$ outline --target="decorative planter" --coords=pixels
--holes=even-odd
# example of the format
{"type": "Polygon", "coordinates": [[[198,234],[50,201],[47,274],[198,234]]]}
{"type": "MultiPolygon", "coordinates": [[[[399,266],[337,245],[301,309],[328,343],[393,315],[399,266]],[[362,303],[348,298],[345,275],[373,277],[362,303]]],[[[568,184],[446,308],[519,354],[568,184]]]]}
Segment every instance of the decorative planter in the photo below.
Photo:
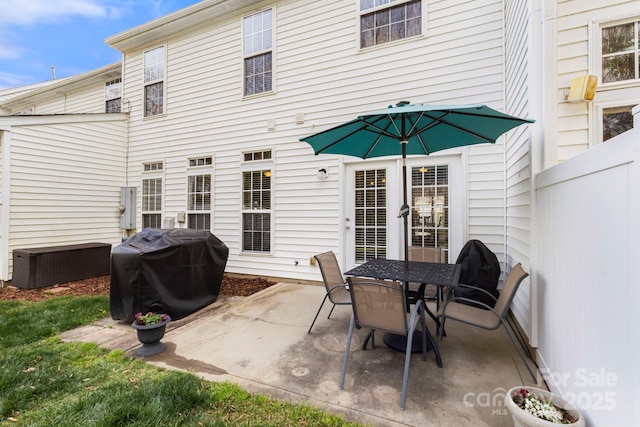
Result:
{"type": "Polygon", "coordinates": [[[523,386],[511,388],[507,393],[505,398],[507,408],[512,416],[515,427],[552,427],[562,425],[567,425],[577,427],[584,427],[585,423],[584,419],[578,409],[559,396],[546,390],[533,387],[523,386]],[[565,410],[577,420],[575,423],[565,424],[558,424],[535,417],[522,409],[513,401],[513,396],[521,389],[526,389],[531,393],[545,399],[551,399],[556,406],[565,410]]]}
{"type": "Polygon", "coordinates": [[[156,324],[148,325],[142,325],[138,324],[134,321],[131,326],[137,330],[137,334],[138,340],[144,345],[134,353],[138,356],[146,357],[156,355],[160,353],[166,349],[166,345],[160,341],[164,336],[167,323],[172,320],[168,314],[166,319],[156,324]]]}

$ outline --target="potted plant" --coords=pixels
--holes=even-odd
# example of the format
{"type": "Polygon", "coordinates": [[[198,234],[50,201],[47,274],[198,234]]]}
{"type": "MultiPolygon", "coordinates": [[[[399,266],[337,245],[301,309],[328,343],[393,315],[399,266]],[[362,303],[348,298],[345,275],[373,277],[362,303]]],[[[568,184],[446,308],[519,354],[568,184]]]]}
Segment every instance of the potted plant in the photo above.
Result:
{"type": "Polygon", "coordinates": [[[165,350],[166,345],[159,341],[164,337],[167,323],[172,320],[169,315],[164,313],[147,312],[145,315],[140,312],[135,314],[132,326],[137,332],[138,340],[142,343],[142,347],[137,350],[135,354],[143,357],[156,355],[165,350]]]}
{"type": "Polygon", "coordinates": [[[558,424],[568,425],[578,427],[584,427],[585,423],[584,419],[576,407],[572,405],[562,398],[546,390],[532,387],[514,387],[507,392],[506,397],[506,405],[513,418],[516,427],[551,427],[558,424]]]}

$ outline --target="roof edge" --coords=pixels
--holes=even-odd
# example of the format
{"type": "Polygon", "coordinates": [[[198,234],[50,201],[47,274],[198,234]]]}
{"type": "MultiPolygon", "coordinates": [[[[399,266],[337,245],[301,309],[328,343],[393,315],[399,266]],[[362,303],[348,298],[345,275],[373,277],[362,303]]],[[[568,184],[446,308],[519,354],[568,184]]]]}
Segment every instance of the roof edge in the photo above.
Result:
{"type": "Polygon", "coordinates": [[[105,44],[123,53],[130,50],[147,45],[149,41],[163,38],[197,26],[235,11],[264,2],[264,0],[206,0],[127,30],[104,39],[105,44]]]}

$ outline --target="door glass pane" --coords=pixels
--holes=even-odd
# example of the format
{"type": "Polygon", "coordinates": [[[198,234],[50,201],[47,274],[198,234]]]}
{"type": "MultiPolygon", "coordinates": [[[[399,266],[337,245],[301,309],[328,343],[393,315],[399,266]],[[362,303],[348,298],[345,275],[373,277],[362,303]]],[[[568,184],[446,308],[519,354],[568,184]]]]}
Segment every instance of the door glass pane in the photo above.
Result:
{"type": "Polygon", "coordinates": [[[356,171],[355,175],[355,263],[362,263],[372,259],[386,257],[387,251],[386,216],[386,170],[382,169],[374,169],[376,170],[356,171]]]}
{"type": "Polygon", "coordinates": [[[417,246],[443,249],[445,260],[448,260],[449,240],[449,198],[448,175],[448,165],[439,166],[425,165],[426,166],[413,167],[411,173],[411,246],[417,246]]]}

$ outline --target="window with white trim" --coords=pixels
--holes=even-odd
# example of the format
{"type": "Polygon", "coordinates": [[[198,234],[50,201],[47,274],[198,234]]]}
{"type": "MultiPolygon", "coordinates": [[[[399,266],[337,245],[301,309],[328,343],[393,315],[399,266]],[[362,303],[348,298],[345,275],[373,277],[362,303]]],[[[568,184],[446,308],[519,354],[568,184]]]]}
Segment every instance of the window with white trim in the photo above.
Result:
{"type": "Polygon", "coordinates": [[[105,113],[120,113],[121,111],[122,82],[120,78],[110,81],[105,84],[105,113]]]}
{"type": "Polygon", "coordinates": [[[152,162],[143,164],[143,171],[144,175],[142,181],[142,228],[162,228],[162,208],[163,186],[163,179],[162,175],[163,167],[163,162],[152,162]]]}
{"type": "Polygon", "coordinates": [[[422,35],[422,0],[360,0],[360,48],[366,48],[399,40],[410,37],[422,35]]]}
{"type": "Polygon", "coordinates": [[[640,25],[639,21],[633,21],[610,26],[604,26],[601,30],[602,66],[601,70],[602,74],[602,83],[607,83],[638,79],[640,78],[640,33],[639,29],[640,25]]]}
{"type": "Polygon", "coordinates": [[[161,46],[144,52],[144,117],[164,114],[164,98],[165,76],[165,46],[161,46]]]}
{"type": "Polygon", "coordinates": [[[212,156],[208,156],[197,158],[189,159],[189,174],[187,178],[187,228],[193,229],[210,230],[211,226],[212,175],[210,170],[212,163],[212,156]]]}
{"type": "Polygon", "coordinates": [[[247,96],[272,91],[273,69],[273,14],[272,9],[268,9],[243,18],[243,47],[244,69],[244,95],[247,96]]]}
{"type": "Polygon", "coordinates": [[[593,120],[593,139],[596,144],[610,139],[633,128],[633,118],[630,110],[640,102],[640,19],[637,15],[614,21],[606,21],[600,22],[593,26],[593,37],[595,49],[591,68],[601,73],[600,80],[599,95],[596,99],[593,120]]]}
{"type": "MultiPolygon", "coordinates": [[[[242,183],[242,247],[244,252],[251,252],[270,253],[271,249],[272,173],[272,162],[263,160],[266,152],[245,153],[243,158],[259,158],[243,162],[242,183]]],[[[268,159],[272,156],[269,150],[268,159]]]]}

